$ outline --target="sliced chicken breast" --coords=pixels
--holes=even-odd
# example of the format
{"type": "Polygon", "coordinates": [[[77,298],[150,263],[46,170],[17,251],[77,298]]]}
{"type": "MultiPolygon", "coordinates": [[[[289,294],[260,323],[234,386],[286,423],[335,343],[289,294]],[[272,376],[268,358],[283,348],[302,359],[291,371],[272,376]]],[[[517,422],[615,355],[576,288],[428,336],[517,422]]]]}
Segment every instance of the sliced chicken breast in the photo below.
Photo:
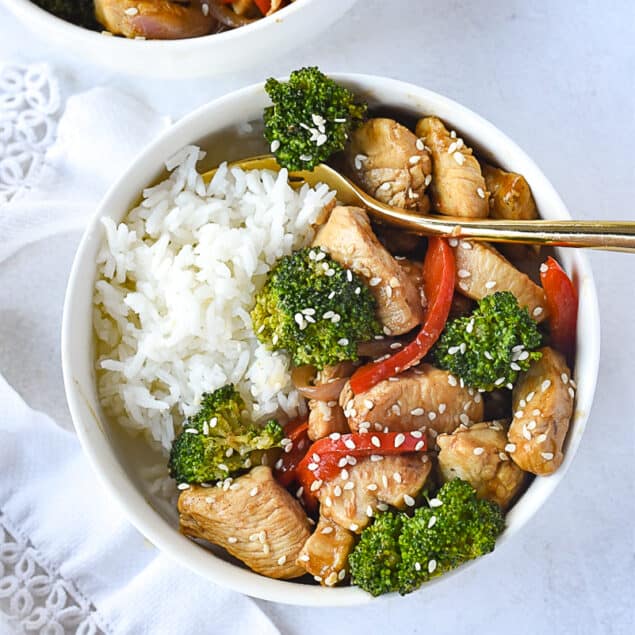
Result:
{"type": "Polygon", "coordinates": [[[194,485],[180,493],[178,504],[180,530],[183,534],[221,546],[256,572],[269,577],[281,579],[291,579],[305,574],[305,569],[299,566],[296,562],[302,548],[311,533],[310,524],[301,504],[276,482],[269,467],[260,466],[254,468],[247,474],[236,479],[227,489],[219,487],[206,488],[194,485]]]}
{"type": "Polygon", "coordinates": [[[379,242],[373,232],[366,212],[362,208],[337,206],[333,209],[327,223],[321,227],[316,236],[313,245],[322,247],[337,261],[362,277],[368,284],[377,302],[377,313],[386,334],[398,335],[408,332],[421,322],[423,313],[419,291],[414,285],[401,266],[379,242]]]}
{"type": "Polygon", "coordinates": [[[483,419],[483,401],[480,394],[472,388],[462,387],[460,381],[450,373],[427,364],[422,364],[417,367],[404,372],[394,378],[382,381],[366,392],[354,396],[348,383],[344,388],[340,396],[340,402],[348,419],[349,428],[354,431],[374,430],[399,431],[408,431],[426,428],[429,434],[453,432],[461,423],[468,424],[483,419]]]}
{"type": "Polygon", "coordinates": [[[438,456],[439,469],[445,482],[458,478],[468,481],[476,490],[479,497],[490,500],[506,509],[518,493],[525,480],[525,474],[510,458],[504,448],[507,444],[506,423],[495,421],[478,423],[468,427],[461,426],[451,434],[438,435],[437,442],[440,449],[438,456]]]}
{"type": "Polygon", "coordinates": [[[392,206],[415,210],[421,213],[428,213],[431,204],[425,191],[431,179],[431,160],[421,141],[409,130],[392,119],[384,118],[372,118],[367,121],[352,134],[346,157],[347,172],[355,183],[378,200],[392,206]]]}
{"type": "Polygon", "coordinates": [[[431,470],[431,463],[427,454],[417,453],[399,455],[373,456],[357,460],[354,465],[343,468],[338,476],[322,484],[317,492],[320,503],[320,513],[326,518],[353,532],[358,533],[369,524],[377,510],[387,510],[389,505],[401,509],[414,506],[416,497],[422,489],[431,470]]]}
{"type": "Polygon", "coordinates": [[[485,164],[483,164],[483,173],[487,188],[490,193],[489,203],[490,209],[490,216],[494,218],[513,220],[532,220],[538,217],[536,205],[528,183],[522,175],[510,172],[485,164]]]}
{"type": "Polygon", "coordinates": [[[446,215],[479,218],[487,217],[489,212],[488,198],[489,194],[479,164],[472,151],[456,133],[448,131],[443,123],[437,117],[427,117],[417,122],[416,135],[422,138],[431,152],[433,168],[432,172],[431,191],[433,207],[436,212],[446,215]]]}
{"type": "Polygon", "coordinates": [[[353,533],[328,519],[320,516],[319,521],[313,533],[304,545],[296,563],[302,567],[324,586],[334,586],[346,578],[348,571],[348,556],[355,545],[356,540],[353,533]]]}
{"type": "Polygon", "coordinates": [[[547,312],[545,296],[543,289],[532,281],[528,276],[517,269],[493,247],[485,243],[453,239],[449,242],[454,251],[456,263],[456,288],[462,293],[470,298],[477,300],[498,291],[511,291],[517,299],[520,306],[527,308],[532,318],[539,322],[547,318],[547,312]]]}
{"type": "MultiPolygon", "coordinates": [[[[347,421],[342,409],[337,400],[329,401],[323,401],[311,399],[309,403],[310,412],[308,422],[308,435],[311,440],[316,440],[335,432],[344,433],[349,432],[347,421]]],[[[336,366],[328,366],[318,372],[316,379],[316,385],[325,384],[335,379],[344,377],[345,365],[341,364],[336,366]]],[[[350,368],[348,372],[350,375],[350,368]]]]}
{"type": "Polygon", "coordinates": [[[507,450],[515,463],[522,469],[537,475],[548,475],[556,471],[563,460],[563,446],[573,412],[575,392],[571,379],[571,374],[563,356],[552,348],[544,347],[539,350],[542,354],[541,359],[534,361],[527,372],[522,373],[512,393],[512,400],[514,415],[508,434],[508,442],[507,450]]]}

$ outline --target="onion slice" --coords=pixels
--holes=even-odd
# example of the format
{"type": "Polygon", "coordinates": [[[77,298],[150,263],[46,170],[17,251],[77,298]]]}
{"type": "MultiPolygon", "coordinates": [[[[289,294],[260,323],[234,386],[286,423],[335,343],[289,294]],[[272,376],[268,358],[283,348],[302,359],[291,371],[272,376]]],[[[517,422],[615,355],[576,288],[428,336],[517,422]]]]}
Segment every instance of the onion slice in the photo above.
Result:
{"type": "Polygon", "coordinates": [[[311,382],[315,379],[317,372],[314,366],[308,365],[299,366],[294,368],[291,372],[292,381],[298,392],[308,399],[313,399],[319,401],[337,401],[342,390],[353,370],[353,364],[349,362],[345,362],[337,365],[335,372],[336,377],[325,383],[315,385],[311,382]]]}

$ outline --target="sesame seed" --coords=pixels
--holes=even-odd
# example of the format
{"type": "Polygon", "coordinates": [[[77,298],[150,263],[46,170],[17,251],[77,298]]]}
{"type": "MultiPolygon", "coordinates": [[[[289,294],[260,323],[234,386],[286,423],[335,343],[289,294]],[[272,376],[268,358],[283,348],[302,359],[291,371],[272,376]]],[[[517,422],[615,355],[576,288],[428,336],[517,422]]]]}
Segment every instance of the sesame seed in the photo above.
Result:
{"type": "Polygon", "coordinates": [[[384,191],[389,190],[391,187],[391,182],[388,181],[381,184],[378,189],[384,191]]]}
{"type": "Polygon", "coordinates": [[[445,411],[447,407],[448,406],[444,403],[440,403],[438,407],[438,412],[442,415],[445,411]]]}
{"type": "Polygon", "coordinates": [[[504,377],[500,377],[495,380],[494,384],[498,386],[502,385],[505,381],[505,379],[504,377]]]}
{"type": "Polygon", "coordinates": [[[397,434],[394,440],[394,447],[397,448],[401,446],[404,442],[405,441],[405,437],[402,433],[398,433],[400,434],[397,434]]]}
{"type": "Polygon", "coordinates": [[[261,544],[264,544],[266,540],[266,533],[263,529],[258,535],[258,539],[261,544]]]}
{"type": "Polygon", "coordinates": [[[250,490],[249,495],[252,497],[256,496],[258,493],[258,488],[256,487],[254,487],[250,490]]]}
{"type": "Polygon", "coordinates": [[[369,281],[369,285],[372,287],[376,286],[380,284],[382,280],[378,277],[372,277],[369,281]]]}
{"type": "MultiPolygon", "coordinates": [[[[329,434],[329,438],[333,440],[337,440],[340,439],[341,435],[340,433],[336,432],[329,434]]],[[[335,405],[334,403],[333,405],[335,405]]]]}
{"type": "Polygon", "coordinates": [[[353,440],[349,438],[348,438],[344,440],[344,445],[349,449],[354,449],[357,447],[356,446],[353,440]]]}
{"type": "Polygon", "coordinates": [[[477,195],[482,199],[486,198],[485,197],[485,193],[484,190],[480,187],[475,191],[477,191],[477,195]]]}
{"type": "Polygon", "coordinates": [[[378,455],[374,454],[372,455],[370,455],[370,461],[373,462],[378,462],[383,460],[383,456],[382,455],[378,455]]]}
{"type": "Polygon", "coordinates": [[[310,491],[313,492],[317,491],[321,486],[323,482],[323,481],[318,479],[313,482],[310,487],[310,491]]]}
{"type": "Polygon", "coordinates": [[[463,165],[464,161],[465,161],[465,157],[461,152],[457,151],[452,155],[455,161],[458,165],[463,165]]]}
{"type": "Polygon", "coordinates": [[[425,146],[424,140],[420,138],[418,138],[415,143],[417,150],[422,151],[424,150],[425,146]]]}
{"type": "Polygon", "coordinates": [[[342,569],[338,572],[337,576],[339,581],[342,581],[346,576],[346,569],[342,569]]]}
{"type": "Polygon", "coordinates": [[[333,492],[335,497],[340,497],[342,493],[342,488],[338,485],[337,484],[334,488],[333,492]]]}
{"type": "Polygon", "coordinates": [[[535,395],[535,394],[534,390],[527,395],[525,400],[527,403],[531,401],[535,395]]]}
{"type": "Polygon", "coordinates": [[[307,465],[307,469],[311,471],[313,471],[317,470],[319,464],[312,462],[307,465]]]}
{"type": "Polygon", "coordinates": [[[377,505],[377,509],[379,509],[381,511],[387,511],[388,509],[388,505],[385,503],[378,503],[377,505]]]}
{"type": "Polygon", "coordinates": [[[302,486],[300,486],[297,490],[295,495],[297,499],[301,498],[304,492],[304,487],[302,486]]]}
{"type": "Polygon", "coordinates": [[[371,491],[375,491],[379,488],[378,487],[376,483],[371,483],[367,485],[367,490],[371,491]]]}
{"type": "Polygon", "coordinates": [[[459,419],[461,423],[467,426],[470,422],[470,420],[469,416],[465,413],[461,413],[459,416],[459,419]]]}
{"type": "Polygon", "coordinates": [[[460,349],[460,347],[458,346],[450,346],[448,349],[448,353],[451,355],[453,355],[457,353],[460,349]]]}
{"type": "Polygon", "coordinates": [[[484,351],[484,355],[486,358],[487,359],[491,361],[492,359],[493,361],[493,357],[489,351],[484,351]]]}
{"type": "Polygon", "coordinates": [[[218,468],[224,471],[229,472],[229,469],[225,464],[221,463],[219,465],[218,463],[218,468]]]}
{"type": "Polygon", "coordinates": [[[574,389],[570,386],[568,388],[568,393],[572,399],[574,398],[575,394],[575,393],[574,389]]]}
{"type": "Polygon", "coordinates": [[[415,505],[415,501],[414,498],[407,494],[405,494],[404,497],[404,501],[407,506],[412,507],[415,505]]]}
{"type": "Polygon", "coordinates": [[[307,554],[301,554],[297,559],[303,562],[307,562],[310,560],[310,556],[307,554]]]}
{"type": "Polygon", "coordinates": [[[425,176],[424,184],[425,186],[429,186],[432,180],[432,176],[433,175],[429,174],[425,176]]]}
{"type": "Polygon", "coordinates": [[[519,410],[514,413],[514,417],[519,418],[523,417],[524,416],[524,412],[523,410],[519,410]]]}
{"type": "Polygon", "coordinates": [[[327,586],[331,586],[335,585],[338,580],[337,572],[333,571],[325,578],[325,583],[327,586]]]}
{"type": "Polygon", "coordinates": [[[434,421],[435,420],[437,416],[436,412],[432,411],[429,411],[428,414],[428,418],[430,421],[434,421]]]}
{"type": "Polygon", "coordinates": [[[273,154],[274,153],[279,149],[281,144],[279,140],[278,141],[277,139],[273,141],[270,146],[270,150],[273,154]]]}
{"type": "Polygon", "coordinates": [[[436,560],[432,559],[431,559],[428,564],[428,571],[430,574],[434,572],[435,571],[437,567],[437,563],[436,560]]]}
{"type": "Polygon", "coordinates": [[[447,150],[448,154],[452,154],[456,151],[457,147],[457,143],[456,142],[452,142],[449,146],[447,150]]]}
{"type": "Polygon", "coordinates": [[[369,517],[373,517],[374,513],[374,511],[371,505],[368,505],[366,509],[366,515],[369,517]]]}
{"type": "MultiPolygon", "coordinates": [[[[343,469],[342,469],[340,473],[340,478],[341,476],[342,480],[348,480],[349,476],[349,473],[347,469],[345,468],[343,469]]],[[[346,465],[348,461],[344,461],[344,465],[346,465]]]]}
{"type": "Polygon", "coordinates": [[[463,269],[459,269],[457,273],[458,277],[461,278],[467,278],[471,276],[471,272],[467,270],[463,269]]]}
{"type": "Polygon", "coordinates": [[[325,499],[325,504],[327,507],[331,507],[332,505],[332,500],[328,495],[325,499]]]}
{"type": "Polygon", "coordinates": [[[515,452],[516,448],[516,445],[512,443],[508,443],[505,447],[505,451],[511,453],[515,452]]]}
{"type": "Polygon", "coordinates": [[[536,438],[536,442],[539,444],[541,444],[545,442],[547,438],[547,435],[545,433],[538,435],[536,438]]]}
{"type": "Polygon", "coordinates": [[[355,167],[357,170],[361,170],[363,162],[367,161],[368,160],[368,156],[361,154],[357,154],[354,159],[354,163],[355,167]]]}
{"type": "Polygon", "coordinates": [[[457,239],[453,238],[451,238],[448,242],[451,247],[457,247],[459,242],[457,239]]]}
{"type": "Polygon", "coordinates": [[[457,381],[455,377],[454,376],[450,374],[449,376],[448,374],[448,381],[449,385],[453,386],[457,386],[457,381]]]}
{"type": "Polygon", "coordinates": [[[312,160],[312,155],[308,154],[301,154],[299,158],[301,161],[308,162],[312,160]]]}
{"type": "Polygon", "coordinates": [[[475,447],[473,450],[473,454],[477,456],[479,456],[483,454],[484,452],[484,448],[482,447],[475,447]]]}
{"type": "Polygon", "coordinates": [[[338,467],[343,467],[347,465],[347,460],[345,456],[338,461],[338,467]]]}
{"type": "Polygon", "coordinates": [[[134,16],[138,14],[139,12],[138,8],[134,7],[131,7],[124,10],[124,13],[129,16],[134,16]]]}
{"type": "Polygon", "coordinates": [[[541,387],[542,392],[545,392],[551,385],[551,380],[547,379],[542,382],[541,387]]]}
{"type": "Polygon", "coordinates": [[[400,473],[399,472],[395,472],[394,474],[393,472],[393,478],[396,483],[402,483],[402,477],[400,473]]]}
{"type": "Polygon", "coordinates": [[[427,524],[428,529],[430,529],[436,524],[437,518],[436,516],[431,516],[428,522],[428,526],[427,524]]]}
{"type": "Polygon", "coordinates": [[[415,562],[414,567],[416,571],[420,571],[421,569],[421,564],[419,562],[415,562]]]}
{"type": "Polygon", "coordinates": [[[333,532],[334,530],[332,526],[327,526],[323,528],[320,533],[326,535],[327,535],[333,532]]]}
{"type": "Polygon", "coordinates": [[[564,385],[565,383],[565,385],[569,382],[569,378],[567,374],[563,372],[561,375],[561,379],[564,385]]]}
{"type": "Polygon", "coordinates": [[[534,309],[532,313],[534,317],[536,317],[540,316],[543,312],[543,308],[538,306],[539,307],[534,308],[534,309]]]}
{"type": "Polygon", "coordinates": [[[371,439],[371,443],[376,447],[381,447],[381,443],[378,437],[376,436],[372,436],[371,439]]]}
{"type": "Polygon", "coordinates": [[[531,440],[531,434],[529,430],[528,431],[526,427],[523,427],[522,434],[523,437],[527,440],[531,440]]]}
{"type": "Polygon", "coordinates": [[[423,449],[425,445],[425,442],[422,440],[415,445],[415,451],[419,451],[423,449]]]}
{"type": "Polygon", "coordinates": [[[409,160],[410,165],[415,165],[420,162],[422,157],[419,155],[414,155],[410,157],[409,160]]]}
{"type": "Polygon", "coordinates": [[[346,346],[349,344],[349,340],[346,338],[342,338],[338,340],[338,344],[341,346],[346,346]]]}
{"type": "Polygon", "coordinates": [[[285,564],[287,558],[286,555],[282,555],[277,561],[278,565],[282,566],[283,565],[285,564]]]}
{"type": "Polygon", "coordinates": [[[544,263],[540,265],[540,272],[544,273],[548,271],[548,266],[544,263]]]}
{"type": "Polygon", "coordinates": [[[456,132],[455,130],[451,130],[450,135],[451,138],[456,138],[457,136],[456,132]]]}
{"type": "Polygon", "coordinates": [[[350,523],[349,525],[349,529],[352,531],[356,531],[359,529],[359,525],[358,525],[355,523],[350,523]]]}
{"type": "Polygon", "coordinates": [[[550,461],[554,458],[554,454],[550,452],[541,452],[541,456],[544,460],[549,461],[550,461]]]}
{"type": "Polygon", "coordinates": [[[180,490],[185,490],[190,488],[190,485],[187,483],[181,483],[177,485],[177,489],[180,490]]]}
{"type": "Polygon", "coordinates": [[[536,428],[536,424],[537,425],[535,420],[531,420],[527,425],[527,429],[529,430],[533,430],[536,428]]]}
{"type": "Polygon", "coordinates": [[[198,434],[199,432],[197,429],[193,428],[186,428],[185,431],[187,433],[194,434],[198,434]]]}
{"type": "Polygon", "coordinates": [[[410,411],[410,414],[413,416],[420,416],[424,414],[424,409],[420,407],[418,407],[410,411]]]}
{"type": "Polygon", "coordinates": [[[344,490],[352,490],[355,486],[354,482],[352,481],[347,481],[343,487],[344,490]]]}

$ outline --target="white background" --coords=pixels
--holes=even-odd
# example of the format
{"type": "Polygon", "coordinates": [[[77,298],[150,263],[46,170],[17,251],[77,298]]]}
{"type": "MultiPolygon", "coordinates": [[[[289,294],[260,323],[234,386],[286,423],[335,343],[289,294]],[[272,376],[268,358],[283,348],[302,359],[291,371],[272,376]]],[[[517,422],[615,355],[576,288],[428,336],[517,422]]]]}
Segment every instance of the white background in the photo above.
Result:
{"type": "MultiPolygon", "coordinates": [[[[114,85],[152,103],[154,107],[176,118],[228,90],[309,64],[319,64],[323,70],[376,73],[410,81],[452,97],[485,116],[518,142],[539,164],[561,194],[575,217],[635,220],[635,4],[630,0],[540,0],[483,0],[434,2],[427,0],[360,0],[354,9],[318,40],[274,63],[221,79],[167,82],[121,77],[65,56],[60,49],[38,41],[0,7],[0,60],[52,62],[73,91],[100,84],[114,85]]],[[[634,503],[635,415],[633,316],[635,309],[635,255],[591,254],[602,312],[602,361],[595,405],[577,457],[563,484],[516,539],[458,577],[414,595],[354,609],[304,609],[258,602],[284,633],[303,635],[327,633],[435,633],[594,634],[634,633],[635,509],[634,503]]],[[[0,372],[35,406],[70,426],[62,388],[58,341],[63,293],[78,235],[67,235],[24,250],[0,268],[0,372]]]]}

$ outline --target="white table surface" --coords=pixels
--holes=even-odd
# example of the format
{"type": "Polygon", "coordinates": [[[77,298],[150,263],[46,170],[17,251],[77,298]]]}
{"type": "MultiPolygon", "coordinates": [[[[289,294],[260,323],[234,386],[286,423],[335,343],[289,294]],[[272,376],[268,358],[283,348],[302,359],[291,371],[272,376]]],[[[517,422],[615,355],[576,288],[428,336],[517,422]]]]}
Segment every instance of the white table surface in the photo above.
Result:
{"type": "MultiPolygon", "coordinates": [[[[37,40],[0,6],[0,60],[52,62],[74,91],[100,84],[114,85],[152,103],[175,118],[227,91],[306,64],[319,64],[323,69],[375,73],[411,81],[448,95],[485,116],[516,140],[540,165],[578,218],[635,219],[635,44],[635,4],[630,0],[483,0],[436,2],[425,0],[360,0],[356,8],[323,36],[282,60],[233,76],[195,82],[138,80],[86,65],[37,40]]],[[[506,633],[525,635],[558,633],[609,634],[635,633],[634,619],[635,409],[632,316],[635,311],[634,256],[591,253],[600,298],[602,318],[602,360],[595,405],[576,460],[562,485],[514,541],[463,573],[459,579],[410,596],[353,609],[317,610],[258,602],[284,633],[307,635],[323,633],[506,633]]],[[[27,248],[0,267],[0,372],[36,407],[44,410],[69,427],[59,364],[59,332],[63,294],[78,235],[66,235],[50,241],[47,247],[27,248]],[[25,266],[33,271],[33,277],[24,277],[25,266]]]]}

